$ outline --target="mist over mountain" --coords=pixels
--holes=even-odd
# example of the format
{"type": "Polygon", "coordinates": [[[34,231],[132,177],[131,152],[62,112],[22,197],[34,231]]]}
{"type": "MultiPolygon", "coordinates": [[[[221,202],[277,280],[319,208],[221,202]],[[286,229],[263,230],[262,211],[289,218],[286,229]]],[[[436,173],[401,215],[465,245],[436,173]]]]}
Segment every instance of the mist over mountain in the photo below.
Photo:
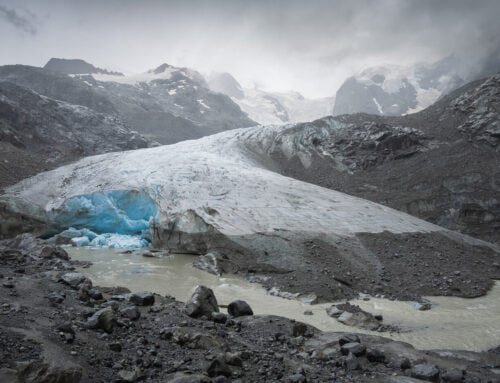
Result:
{"type": "Polygon", "coordinates": [[[344,383],[499,383],[500,368],[500,0],[254,0],[0,0],[0,383],[170,382],[175,383],[331,382],[344,383]]]}

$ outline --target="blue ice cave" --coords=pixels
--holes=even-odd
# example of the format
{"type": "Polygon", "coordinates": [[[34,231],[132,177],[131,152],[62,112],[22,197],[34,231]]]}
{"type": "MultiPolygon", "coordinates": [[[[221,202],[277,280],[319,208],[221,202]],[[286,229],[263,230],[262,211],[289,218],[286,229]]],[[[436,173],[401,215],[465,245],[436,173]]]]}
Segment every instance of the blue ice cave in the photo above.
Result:
{"type": "MultiPolygon", "coordinates": [[[[116,190],[107,192],[87,194],[73,197],[65,201],[61,207],[49,213],[49,220],[59,228],[75,228],[75,239],[83,234],[81,228],[95,233],[96,237],[85,235],[77,240],[76,244],[87,245],[90,241],[90,245],[105,246],[112,246],[115,242],[123,244],[129,243],[131,245],[118,247],[141,247],[148,244],[147,240],[149,236],[149,221],[151,217],[156,218],[157,210],[155,202],[146,193],[136,190],[116,190]],[[136,241],[127,241],[124,236],[131,236],[136,237],[136,241]],[[88,241],[82,237],[87,237],[88,241]]],[[[68,234],[68,230],[62,232],[68,234]]]]}

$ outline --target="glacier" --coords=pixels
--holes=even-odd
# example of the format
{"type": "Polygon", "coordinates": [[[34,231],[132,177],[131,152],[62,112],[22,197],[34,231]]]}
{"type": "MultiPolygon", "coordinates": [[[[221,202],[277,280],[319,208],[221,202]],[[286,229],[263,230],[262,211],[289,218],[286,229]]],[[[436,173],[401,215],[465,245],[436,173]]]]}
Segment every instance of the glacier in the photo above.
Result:
{"type": "Polygon", "coordinates": [[[79,161],[33,177],[9,188],[0,200],[11,209],[64,229],[70,227],[87,228],[98,233],[139,234],[148,229],[161,237],[160,229],[168,228],[186,233],[214,230],[225,235],[235,236],[284,230],[294,232],[309,232],[351,236],[358,232],[417,232],[440,231],[445,229],[387,207],[331,190],[283,176],[273,171],[276,166],[268,153],[278,147],[286,157],[297,156],[306,167],[312,154],[310,142],[328,135],[335,125],[319,127],[307,124],[299,133],[290,125],[237,129],[196,140],[148,149],[112,153],[85,158],[79,161]]]}

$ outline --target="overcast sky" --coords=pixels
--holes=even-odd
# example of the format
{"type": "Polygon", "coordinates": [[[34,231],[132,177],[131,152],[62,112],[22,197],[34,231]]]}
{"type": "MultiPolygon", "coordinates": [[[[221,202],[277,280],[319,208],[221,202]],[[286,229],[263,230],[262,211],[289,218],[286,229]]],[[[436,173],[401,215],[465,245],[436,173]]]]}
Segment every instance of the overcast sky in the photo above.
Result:
{"type": "Polygon", "coordinates": [[[246,86],[256,83],[265,88],[276,90],[294,89],[310,97],[332,95],[346,77],[366,67],[383,63],[408,64],[424,61],[433,61],[453,53],[473,62],[500,46],[500,0],[376,0],[337,1],[305,0],[300,1],[288,0],[263,1],[255,0],[170,1],[150,0],[0,0],[0,64],[20,63],[41,66],[51,57],[82,58],[96,65],[128,72],[143,72],[164,62],[179,66],[188,66],[203,72],[228,71],[246,86]]]}

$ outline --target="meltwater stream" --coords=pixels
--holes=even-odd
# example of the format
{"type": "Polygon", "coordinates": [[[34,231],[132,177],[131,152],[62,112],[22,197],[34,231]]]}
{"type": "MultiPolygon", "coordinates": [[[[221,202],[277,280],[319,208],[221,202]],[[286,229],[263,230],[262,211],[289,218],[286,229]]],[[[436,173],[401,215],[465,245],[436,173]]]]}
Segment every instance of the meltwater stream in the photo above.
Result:
{"type": "Polygon", "coordinates": [[[350,300],[372,314],[383,314],[384,323],[398,326],[403,330],[399,333],[380,333],[356,329],[346,326],[327,316],[324,310],[332,304],[309,305],[295,300],[289,300],[269,295],[266,290],[259,285],[250,283],[239,275],[226,275],[219,277],[192,267],[194,256],[184,255],[172,255],[160,258],[144,258],[139,251],[123,255],[122,250],[103,248],[70,248],[66,249],[74,260],[91,261],[93,265],[80,271],[88,275],[96,285],[107,286],[124,286],[133,291],[149,290],[163,295],[170,295],[181,301],[186,301],[192,293],[196,285],[205,285],[213,289],[219,303],[224,305],[235,299],[245,299],[251,306],[255,314],[271,314],[291,318],[308,323],[324,331],[353,331],[380,335],[407,342],[420,349],[455,349],[481,351],[500,345],[500,283],[496,283],[492,290],[484,297],[470,299],[450,297],[428,297],[434,307],[429,311],[417,311],[411,302],[391,301],[386,299],[372,298],[368,301],[358,300],[350,300]],[[306,310],[312,311],[314,315],[303,315],[306,310]]]}

